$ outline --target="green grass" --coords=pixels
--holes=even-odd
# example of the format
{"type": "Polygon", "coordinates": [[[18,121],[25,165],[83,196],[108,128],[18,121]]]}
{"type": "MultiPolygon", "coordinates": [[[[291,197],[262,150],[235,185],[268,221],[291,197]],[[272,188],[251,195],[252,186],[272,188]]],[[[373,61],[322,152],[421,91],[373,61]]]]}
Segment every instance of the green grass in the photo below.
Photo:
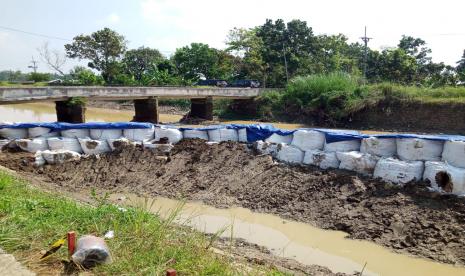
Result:
{"type": "MultiPolygon", "coordinates": [[[[190,274],[201,275],[235,275],[244,273],[239,266],[235,266],[227,258],[215,254],[205,247],[212,241],[201,233],[182,227],[177,226],[172,223],[177,213],[175,211],[170,218],[163,220],[141,209],[129,208],[124,212],[118,210],[117,206],[106,203],[103,198],[97,199],[97,206],[92,206],[80,204],[56,194],[42,191],[32,187],[0,170],[0,247],[9,253],[13,254],[35,271],[56,274],[62,269],[61,260],[66,259],[67,251],[65,247],[61,249],[47,261],[39,261],[40,250],[47,249],[50,244],[62,237],[70,230],[76,231],[78,235],[91,234],[102,236],[109,230],[115,230],[115,238],[107,241],[112,255],[113,263],[99,266],[93,269],[93,273],[108,275],[163,275],[165,270],[169,268],[174,268],[182,275],[190,274]]],[[[252,267],[251,274],[279,275],[276,271],[271,271],[261,267],[252,267]]]]}
{"type": "Polygon", "coordinates": [[[38,82],[31,84],[25,84],[15,83],[11,83],[7,81],[0,81],[0,87],[41,87],[46,86],[49,84],[46,82],[38,82]]]}

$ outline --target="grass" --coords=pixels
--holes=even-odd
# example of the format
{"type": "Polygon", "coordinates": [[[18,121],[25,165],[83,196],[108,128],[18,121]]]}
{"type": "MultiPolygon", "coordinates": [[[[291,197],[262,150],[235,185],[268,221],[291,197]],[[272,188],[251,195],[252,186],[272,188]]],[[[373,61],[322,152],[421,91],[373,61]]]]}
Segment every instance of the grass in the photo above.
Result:
{"type": "Polygon", "coordinates": [[[163,220],[141,209],[129,208],[123,213],[117,206],[106,203],[105,197],[93,196],[98,202],[97,206],[82,205],[59,195],[41,191],[26,184],[7,173],[0,171],[0,247],[13,254],[30,268],[39,273],[58,274],[63,269],[61,262],[67,255],[66,247],[61,249],[46,261],[39,261],[40,251],[48,248],[50,244],[62,237],[70,230],[76,231],[78,235],[91,234],[102,236],[109,230],[114,230],[116,237],[107,241],[114,262],[93,268],[93,273],[107,275],[163,275],[166,269],[175,268],[179,274],[212,275],[224,275],[251,274],[278,275],[278,272],[260,267],[248,267],[252,270],[243,271],[244,267],[235,265],[225,257],[216,255],[206,247],[212,242],[204,234],[172,224],[177,212],[175,212],[167,219],[163,220]]]}
{"type": "Polygon", "coordinates": [[[0,87],[41,87],[46,86],[49,84],[46,82],[38,82],[30,84],[12,83],[11,83],[7,81],[0,81],[0,87]]]}

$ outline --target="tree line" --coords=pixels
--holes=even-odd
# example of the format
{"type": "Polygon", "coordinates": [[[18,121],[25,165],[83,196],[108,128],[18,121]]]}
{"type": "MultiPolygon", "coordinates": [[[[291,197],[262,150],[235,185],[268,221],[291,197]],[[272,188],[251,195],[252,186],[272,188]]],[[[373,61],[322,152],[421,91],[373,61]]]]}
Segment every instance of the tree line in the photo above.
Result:
{"type": "Polygon", "coordinates": [[[50,55],[47,63],[66,79],[78,80],[80,84],[93,85],[189,85],[195,83],[199,78],[232,80],[237,79],[255,79],[260,81],[264,87],[284,87],[290,79],[299,76],[337,72],[342,72],[357,76],[365,76],[365,80],[370,83],[389,82],[410,85],[434,87],[465,85],[465,51],[454,67],[440,62],[432,62],[430,50],[423,39],[404,35],[396,47],[387,48],[380,51],[368,48],[366,58],[366,72],[364,72],[365,60],[365,47],[359,43],[349,43],[347,37],[341,34],[333,35],[315,35],[313,30],[305,21],[293,20],[286,22],[280,19],[274,21],[269,19],[262,25],[247,29],[234,27],[227,36],[227,49],[215,49],[204,43],[194,43],[177,49],[171,57],[166,57],[157,49],[146,47],[127,49],[127,42],[124,36],[108,28],[97,31],[89,35],[77,35],[72,42],[64,46],[68,58],[88,60],[88,68],[78,66],[65,75],[59,67],[60,62],[50,61],[50,55]]]}

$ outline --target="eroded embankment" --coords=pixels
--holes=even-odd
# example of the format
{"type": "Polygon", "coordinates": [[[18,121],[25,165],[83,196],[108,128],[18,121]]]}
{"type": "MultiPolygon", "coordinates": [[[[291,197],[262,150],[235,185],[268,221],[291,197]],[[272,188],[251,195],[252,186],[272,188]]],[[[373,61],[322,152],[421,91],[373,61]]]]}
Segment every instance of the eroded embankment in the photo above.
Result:
{"type": "Polygon", "coordinates": [[[169,158],[163,160],[151,151],[138,148],[127,148],[122,151],[85,159],[77,162],[54,166],[47,165],[41,168],[33,168],[23,159],[30,154],[9,153],[0,155],[0,165],[29,174],[68,190],[88,189],[94,187],[123,192],[127,191],[154,196],[159,195],[174,198],[182,197],[207,203],[219,207],[237,205],[257,211],[277,214],[284,217],[313,224],[326,229],[337,229],[349,233],[351,238],[371,240],[394,249],[448,263],[465,264],[465,200],[457,197],[432,193],[419,183],[413,183],[401,188],[339,170],[327,171],[306,167],[292,167],[275,163],[270,156],[253,155],[243,144],[227,142],[207,146],[204,141],[183,140],[174,147],[169,158]]]}

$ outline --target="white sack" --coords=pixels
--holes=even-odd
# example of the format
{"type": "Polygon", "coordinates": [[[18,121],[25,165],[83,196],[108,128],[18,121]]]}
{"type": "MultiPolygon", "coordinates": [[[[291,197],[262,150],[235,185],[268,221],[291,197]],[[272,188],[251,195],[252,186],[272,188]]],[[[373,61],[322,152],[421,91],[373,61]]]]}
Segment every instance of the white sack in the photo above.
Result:
{"type": "Polygon", "coordinates": [[[175,144],[182,140],[183,138],[183,134],[180,130],[173,128],[165,128],[161,127],[163,128],[155,128],[155,141],[160,141],[161,138],[167,138],[169,143],[175,144]]]}
{"type": "Polygon", "coordinates": [[[80,138],[78,139],[84,153],[90,155],[95,155],[103,153],[110,152],[111,150],[106,140],[95,140],[87,138],[80,138]]]}
{"type": "Polygon", "coordinates": [[[67,150],[79,153],[82,153],[82,149],[80,144],[78,140],[76,138],[60,137],[53,137],[47,139],[48,147],[49,145],[50,150],[67,150]]]}
{"type": "Polygon", "coordinates": [[[287,163],[296,164],[301,164],[303,160],[304,156],[304,152],[299,149],[299,148],[282,143],[283,144],[278,144],[278,146],[277,159],[287,163]]]}
{"type": "Polygon", "coordinates": [[[39,137],[41,138],[27,139],[19,139],[15,141],[18,147],[25,151],[34,153],[34,152],[47,150],[49,149],[48,144],[46,138],[39,137]]]}
{"type": "Polygon", "coordinates": [[[453,186],[452,189],[452,193],[458,195],[464,195],[465,193],[465,169],[461,168],[459,168],[449,165],[447,165],[447,172],[449,176],[453,186]]]}
{"type": "MultiPolygon", "coordinates": [[[[145,141],[152,140],[154,137],[154,127],[152,126],[151,128],[133,129],[124,129],[123,132],[124,137],[132,141],[145,141]]],[[[112,139],[116,139],[114,138],[109,138],[112,139]]],[[[120,137],[115,137],[118,138],[120,137]]]]}
{"type": "Polygon", "coordinates": [[[338,142],[328,143],[325,142],[324,149],[324,151],[329,152],[342,152],[359,151],[360,149],[360,143],[361,143],[359,139],[353,139],[355,140],[350,140],[338,142]]]}
{"type": "Polygon", "coordinates": [[[324,146],[325,140],[325,134],[321,132],[310,130],[298,130],[294,132],[293,136],[292,145],[297,147],[303,151],[314,150],[322,150],[324,146]]]}
{"type": "Polygon", "coordinates": [[[35,167],[39,167],[45,165],[46,161],[42,155],[42,151],[37,151],[34,156],[34,165],[35,167]]]}
{"type": "Polygon", "coordinates": [[[377,156],[369,154],[365,154],[355,151],[349,152],[336,152],[337,157],[340,161],[340,165],[339,168],[347,170],[354,171],[358,173],[368,175],[372,174],[379,159],[377,156]]]}
{"type": "Polygon", "coordinates": [[[209,140],[208,137],[208,132],[203,130],[191,129],[193,130],[184,130],[183,133],[183,137],[186,139],[192,139],[196,138],[205,140],[209,140]]]}
{"type": "Polygon", "coordinates": [[[107,142],[111,150],[113,151],[120,148],[125,146],[134,145],[134,142],[133,142],[126,138],[119,138],[117,139],[107,139],[107,142]]]}
{"type": "Polygon", "coordinates": [[[209,141],[217,142],[226,141],[238,141],[238,135],[237,130],[233,129],[220,128],[222,129],[218,129],[208,130],[209,141]]]}
{"type": "Polygon", "coordinates": [[[423,180],[427,180],[431,183],[431,187],[436,190],[440,190],[438,184],[436,180],[436,174],[439,172],[446,172],[447,170],[447,166],[444,162],[434,161],[426,161],[425,164],[425,168],[423,176],[423,180]]]}
{"type": "Polygon", "coordinates": [[[430,140],[415,138],[397,138],[396,142],[397,144],[397,154],[401,160],[422,161],[440,161],[443,149],[443,141],[438,141],[430,140]]]}
{"type": "Polygon", "coordinates": [[[465,142],[461,141],[446,141],[444,145],[443,151],[442,154],[442,160],[446,161],[449,164],[453,166],[461,168],[465,168],[465,142]]]}
{"type": "Polygon", "coordinates": [[[322,169],[334,168],[338,168],[340,163],[339,159],[337,157],[335,152],[326,152],[319,150],[308,150],[310,151],[305,151],[305,153],[303,161],[304,164],[317,166],[321,168],[322,169]]]}
{"type": "Polygon", "coordinates": [[[28,130],[24,128],[0,128],[0,137],[1,137],[12,140],[13,139],[22,139],[27,138],[28,134],[28,130]]]}
{"type": "Polygon", "coordinates": [[[370,137],[362,139],[361,143],[360,152],[374,155],[382,157],[391,157],[395,155],[397,151],[396,138],[384,138],[370,137]]]}
{"type": "Polygon", "coordinates": [[[123,131],[120,129],[91,129],[90,132],[90,138],[92,138],[94,140],[101,140],[114,139],[121,138],[123,135],[123,131]]]}
{"type": "Polygon", "coordinates": [[[60,164],[71,161],[75,161],[79,160],[81,156],[79,153],[67,150],[63,150],[53,151],[47,150],[42,152],[42,156],[48,164],[60,164]]]}
{"type": "Polygon", "coordinates": [[[4,146],[8,145],[10,142],[10,140],[6,139],[0,139],[0,150],[2,150],[4,146]]]}
{"type": "Polygon", "coordinates": [[[293,135],[292,134],[283,136],[275,133],[265,140],[265,142],[267,142],[279,144],[283,143],[286,144],[291,144],[293,137],[293,135]]]}
{"type": "Polygon", "coordinates": [[[238,130],[238,138],[239,142],[243,142],[246,143],[248,142],[247,135],[247,130],[246,128],[242,128],[238,130]]]}
{"type": "Polygon", "coordinates": [[[35,127],[33,128],[29,128],[28,131],[28,137],[34,138],[37,137],[56,137],[60,136],[58,131],[51,131],[51,129],[43,127],[35,127]]]}
{"type": "Polygon", "coordinates": [[[254,147],[260,155],[261,154],[266,154],[276,157],[276,155],[278,151],[278,144],[277,144],[266,142],[260,140],[253,143],[254,147]]]}
{"type": "Polygon", "coordinates": [[[171,144],[157,144],[156,141],[149,141],[147,142],[143,142],[143,147],[149,149],[155,149],[161,152],[168,153],[175,147],[171,144]]]}
{"type": "Polygon", "coordinates": [[[65,130],[61,131],[61,135],[62,137],[75,138],[86,138],[90,137],[90,130],[88,129],[67,129],[69,130],[65,130]]]}
{"type": "Polygon", "coordinates": [[[417,181],[422,179],[424,169],[424,165],[422,161],[402,161],[397,159],[391,158],[381,158],[377,163],[374,172],[374,177],[378,177],[386,181],[394,183],[401,183],[403,184],[412,181],[417,181]]]}

